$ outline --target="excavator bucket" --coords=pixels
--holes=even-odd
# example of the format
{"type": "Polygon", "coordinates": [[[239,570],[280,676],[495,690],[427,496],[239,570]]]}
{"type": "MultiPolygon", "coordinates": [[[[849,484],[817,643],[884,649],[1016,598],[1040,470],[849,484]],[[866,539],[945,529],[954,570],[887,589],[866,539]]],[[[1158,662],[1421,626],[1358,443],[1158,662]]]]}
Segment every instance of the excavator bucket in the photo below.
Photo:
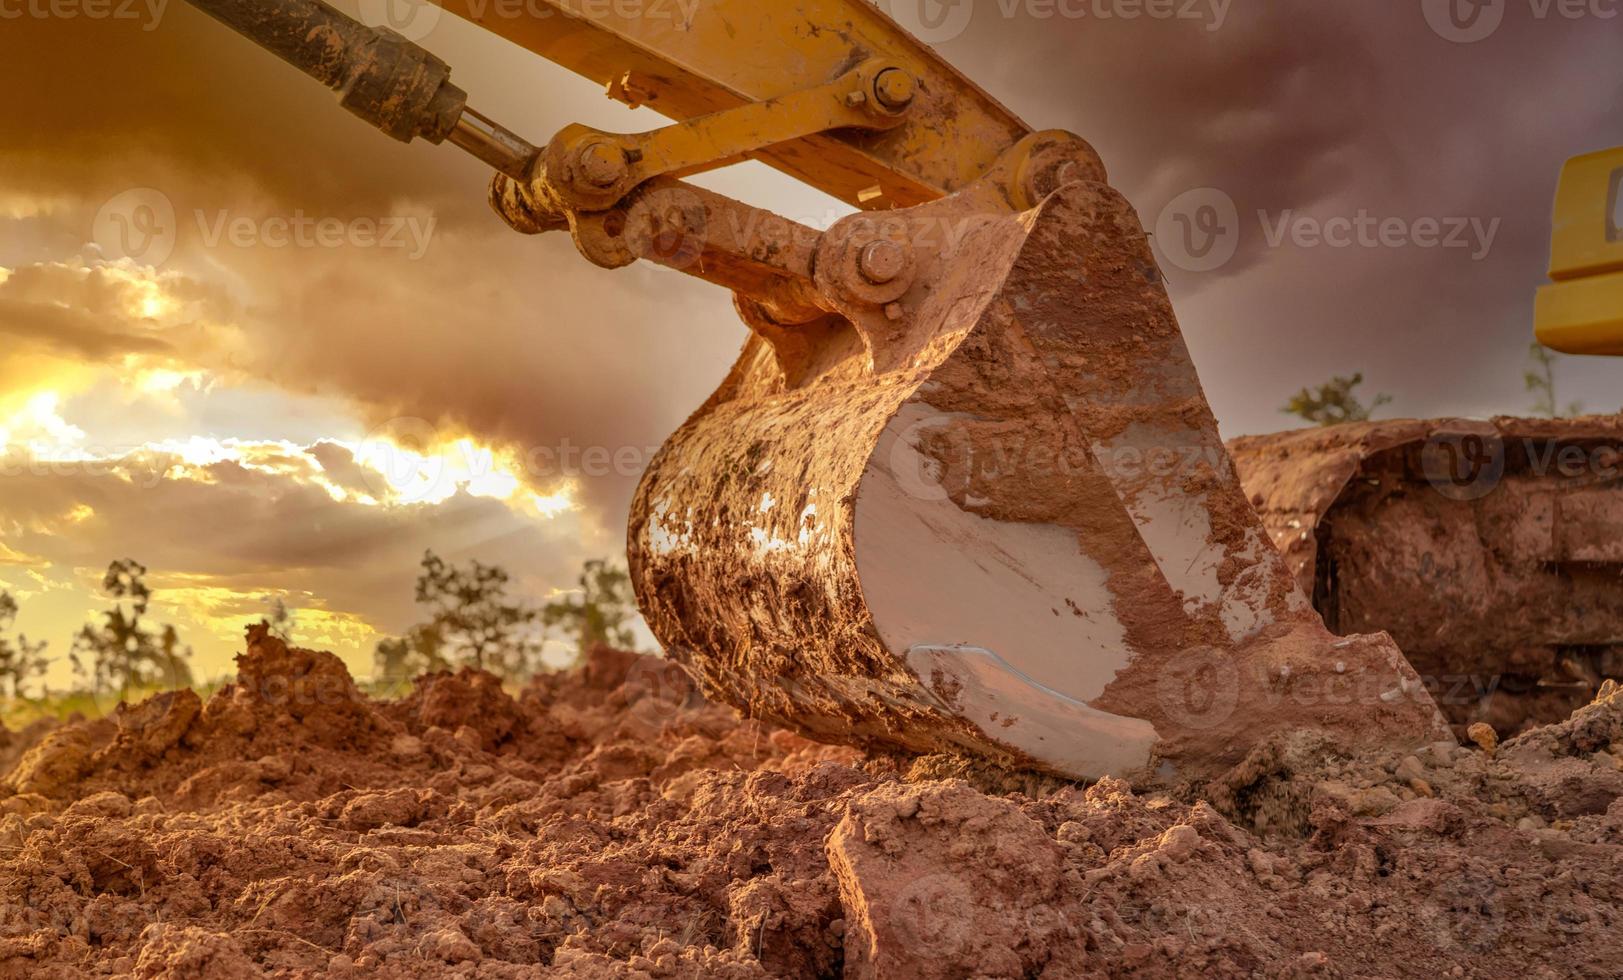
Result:
{"type": "Polygon", "coordinates": [[[760,334],[751,338],[718,392],[665,444],[633,502],[629,546],[634,580],[652,630],[708,691],[755,716],[829,738],[918,752],[967,751],[1004,763],[1081,779],[1113,774],[1166,782],[1215,775],[1269,735],[1293,728],[1321,728],[1351,743],[1412,744],[1448,736],[1434,703],[1389,637],[1335,637],[1327,631],[1246,501],[1205,399],[1136,213],[1104,183],[1066,183],[1024,214],[981,210],[955,197],[909,210],[909,227],[943,231],[934,265],[921,271],[898,329],[864,329],[865,319],[833,317],[806,331],[790,357],[760,334]]]}

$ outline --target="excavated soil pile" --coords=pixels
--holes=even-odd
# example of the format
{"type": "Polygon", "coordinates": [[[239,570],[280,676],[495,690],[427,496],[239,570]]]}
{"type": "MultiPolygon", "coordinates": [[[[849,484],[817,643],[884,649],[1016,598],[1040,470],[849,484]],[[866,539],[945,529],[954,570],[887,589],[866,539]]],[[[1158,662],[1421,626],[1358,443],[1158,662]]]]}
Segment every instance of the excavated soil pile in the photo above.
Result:
{"type": "Polygon", "coordinates": [[[368,700],[332,655],[288,648],[255,628],[236,683],[202,702],[190,691],[163,695],[103,720],[59,726],[17,751],[0,788],[0,977],[527,976],[620,977],[1616,977],[1623,974],[1623,697],[1613,685],[1569,720],[1490,749],[1441,743],[1404,757],[1349,760],[1324,738],[1295,737],[1259,751],[1197,801],[1140,795],[1111,779],[1087,788],[1032,779],[995,781],[947,758],[902,762],[815,743],[744,720],[695,696],[680,673],[660,660],[601,650],[578,672],[540,680],[513,698],[491,676],[471,671],[426,677],[401,701],[368,700]]]}

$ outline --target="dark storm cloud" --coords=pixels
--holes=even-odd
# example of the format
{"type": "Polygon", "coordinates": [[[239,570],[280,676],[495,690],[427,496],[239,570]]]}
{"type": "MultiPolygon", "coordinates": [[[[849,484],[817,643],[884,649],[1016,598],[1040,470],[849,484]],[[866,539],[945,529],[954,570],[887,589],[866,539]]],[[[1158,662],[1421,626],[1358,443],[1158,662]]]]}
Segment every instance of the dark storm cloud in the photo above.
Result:
{"type": "MultiPolygon", "coordinates": [[[[1533,291],[1545,280],[1551,200],[1559,167],[1570,156],[1623,143],[1623,21],[1614,5],[1557,6],[1507,0],[1499,29],[1476,43],[1457,43],[1432,28],[1421,0],[1374,4],[1234,3],[1217,30],[1208,20],[1034,17],[1043,4],[977,2],[970,30],[941,49],[1034,125],[1069,128],[1093,142],[1149,229],[1180,194],[1213,187],[1234,201],[1235,256],[1217,269],[1195,271],[1162,261],[1213,404],[1229,434],[1288,426],[1275,409],[1298,386],[1359,369],[1397,396],[1396,410],[1414,414],[1476,414],[1522,410],[1521,369],[1531,337],[1533,291]],[[1394,220],[1395,243],[1328,245],[1316,234],[1337,218],[1347,225],[1394,220]],[[1461,247],[1428,247],[1432,222],[1461,222],[1461,247]]],[[[1617,407],[1617,367],[1568,364],[1563,375],[1587,374],[1591,409],[1617,407]]]]}
{"type": "Polygon", "coordinates": [[[20,302],[0,295],[0,337],[10,341],[35,343],[85,359],[103,361],[128,353],[161,354],[172,349],[160,339],[107,328],[103,318],[82,310],[41,303],[20,302]]]}
{"type": "MultiPolygon", "coordinates": [[[[1217,16],[1131,20],[1032,15],[1040,4],[979,3],[969,32],[942,48],[964,71],[991,87],[1036,128],[1066,128],[1088,139],[1102,154],[1115,184],[1144,211],[1147,226],[1160,206],[1181,191],[1202,186],[1222,186],[1245,209],[1282,201],[1310,202],[1352,182],[1359,144],[1377,127],[1382,112],[1378,53],[1358,40],[1357,18],[1390,19],[1397,4],[1362,5],[1234,3],[1217,16]]],[[[1254,248],[1244,250],[1225,271],[1236,275],[1257,258],[1254,248]]]]}
{"type": "Polygon", "coordinates": [[[388,508],[340,503],[300,472],[267,472],[229,461],[184,470],[171,469],[179,460],[151,453],[118,460],[46,463],[15,455],[0,460],[0,523],[7,547],[58,569],[98,569],[114,557],[133,556],[160,573],[181,573],[224,589],[301,591],[320,596],[328,608],[358,615],[385,629],[403,629],[414,615],[408,577],[426,548],[458,561],[469,555],[509,568],[525,588],[544,593],[547,583],[568,581],[577,567],[571,552],[577,531],[568,520],[542,526],[512,511],[500,500],[458,494],[439,504],[388,508]]]}
{"type": "Polygon", "coordinates": [[[375,471],[370,471],[356,462],[353,453],[346,447],[329,442],[320,442],[309,448],[309,454],[319,462],[328,480],[347,492],[371,496],[376,494],[379,477],[375,471]]]}
{"type": "MultiPolygon", "coordinates": [[[[0,83],[38,95],[0,113],[0,156],[17,192],[74,198],[58,215],[88,238],[100,203],[131,187],[153,187],[173,205],[180,238],[163,269],[230,284],[234,299],[214,315],[244,325],[245,348],[201,366],[245,371],[293,391],[347,396],[378,425],[418,419],[451,436],[466,431],[544,459],[576,447],[644,450],[657,444],[718,385],[745,332],[723,292],[664,271],[604,271],[586,265],[565,236],[526,240],[503,225],[483,203],[488,170],[446,147],[395,144],[339,109],[330,93],[177,1],[150,33],[117,21],[22,23],[29,40],[0,58],[0,83]],[[241,247],[206,234],[219,220],[246,221],[261,240],[266,222],[296,217],[374,220],[406,211],[434,224],[419,260],[410,251],[360,247],[268,247],[263,240],[241,247]],[[47,88],[39,82],[70,62],[83,67],[47,88]]],[[[432,42],[458,66],[457,79],[486,95],[478,104],[520,127],[528,116],[548,118],[547,127],[614,108],[592,84],[524,84],[537,59],[457,21],[437,30],[432,42]]],[[[581,482],[581,495],[616,537],[636,473],[619,472],[581,482]]],[[[555,489],[562,474],[535,471],[540,489],[555,489]]],[[[18,37],[12,24],[5,24],[0,42],[18,37]]]]}
{"type": "MultiPolygon", "coordinates": [[[[1215,20],[1101,18],[1098,5],[1071,5],[1085,16],[1041,16],[1044,5],[982,0],[963,36],[940,43],[941,52],[1038,128],[1067,127],[1091,139],[1151,229],[1166,204],[1192,188],[1215,187],[1233,200],[1240,226],[1235,258],[1214,271],[1167,270],[1214,406],[1230,432],[1279,427],[1276,407],[1297,386],[1361,368],[1416,414],[1515,408],[1556,169],[1566,156],[1623,140],[1618,20],[1535,20],[1518,4],[1498,34],[1477,44],[1451,44],[1428,27],[1418,0],[1381,4],[1233,3],[1215,20]],[[1361,212],[1410,221],[1461,216],[1499,222],[1487,257],[1415,246],[1334,248],[1269,242],[1268,228],[1304,215],[1320,222],[1361,212]]],[[[379,424],[413,418],[545,454],[575,446],[642,449],[659,442],[718,383],[743,333],[722,292],[661,271],[592,269],[563,238],[520,239],[484,211],[481,168],[450,149],[396,145],[337,109],[330,94],[177,2],[152,32],[112,22],[9,23],[0,28],[0,79],[16,97],[0,115],[0,155],[14,191],[82,198],[84,225],[100,200],[132,185],[163,189],[181,216],[224,209],[259,220],[301,209],[345,219],[426,208],[438,224],[420,261],[379,250],[230,248],[183,240],[169,265],[233,282],[248,347],[232,365],[292,390],[345,394],[379,424]]],[[[568,120],[643,129],[609,112],[592,84],[572,82],[531,57],[448,16],[430,39],[484,108],[538,141],[568,120]]],[[[583,497],[606,528],[618,528],[634,475],[587,480],[583,497]]]]}

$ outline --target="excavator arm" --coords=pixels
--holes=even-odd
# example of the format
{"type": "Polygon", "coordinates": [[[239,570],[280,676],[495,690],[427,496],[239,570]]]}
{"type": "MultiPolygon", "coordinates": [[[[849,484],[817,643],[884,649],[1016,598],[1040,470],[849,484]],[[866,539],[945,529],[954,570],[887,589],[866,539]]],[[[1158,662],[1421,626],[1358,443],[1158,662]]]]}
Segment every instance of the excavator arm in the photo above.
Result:
{"type": "MultiPolygon", "coordinates": [[[[762,6],[736,0],[653,0],[633,14],[622,5],[536,0],[520,12],[481,0],[451,0],[447,8],[605,86],[610,97],[659,110],[674,122],[643,134],[614,134],[570,124],[540,147],[471,109],[443,60],[389,29],[368,27],[318,0],[192,0],[193,4],[338,92],[343,106],[396,139],[454,143],[496,168],[491,204],[514,228],[529,233],[569,229],[586,258],[611,269],[643,257],[728,287],[780,325],[808,322],[834,310],[812,282],[810,262],[818,232],[675,179],[754,157],[861,209],[887,211],[939,199],[995,176],[1003,207],[1023,211],[1065,179],[1104,179],[1103,165],[1087,143],[1069,133],[1036,133],[871,5],[857,0],[811,0],[762,6]]],[[[896,293],[912,260],[897,245],[864,243],[852,250],[846,294],[896,293]]]]}
{"type": "MultiPolygon", "coordinates": [[[[899,126],[880,132],[823,132],[761,147],[747,154],[856,207],[874,209],[921,204],[961,189],[981,177],[1007,151],[1031,132],[1026,124],[868,2],[861,0],[703,0],[652,0],[632,5],[541,0],[526,4],[526,16],[502,16],[489,0],[444,0],[444,8],[604,86],[611,97],[632,106],[645,106],[679,122],[783,97],[833,81],[865,61],[884,61],[912,79],[917,92],[899,126]]],[[[818,121],[814,116],[800,123],[808,131],[818,121]]]]}
{"type": "MultiPolygon", "coordinates": [[[[689,173],[754,157],[860,209],[893,208],[932,201],[978,180],[1031,129],[870,4],[848,0],[807,0],[762,5],[744,0],[648,0],[633,17],[621,5],[532,0],[521,15],[488,0],[446,0],[445,8],[605,86],[609,96],[632,106],[646,106],[682,124],[664,142],[687,140],[689,150],[749,147],[731,157],[703,159],[685,170],[689,173]],[[865,87],[839,86],[844,113],[803,94],[837,84],[866,64],[865,87]]],[[[436,143],[447,137],[518,178],[534,150],[504,130],[495,141],[478,138],[491,124],[465,109],[466,95],[449,83],[449,67],[424,49],[387,29],[367,27],[319,0],[195,0],[194,5],[339,91],[345,105],[396,138],[425,137],[436,143]]]]}
{"type": "Polygon", "coordinates": [[[1114,774],[1163,783],[1210,776],[1238,762],[1265,737],[1293,728],[1321,728],[1350,743],[1414,745],[1448,732],[1418,677],[1387,637],[1333,638],[1303,595],[1242,492],[1197,378],[1143,228],[1084,139],[1063,131],[1033,131],[865,0],[650,0],[633,15],[624,5],[533,0],[522,11],[483,0],[445,0],[447,9],[604,85],[612,98],[661,111],[672,123],[645,134],[610,133],[573,124],[535,145],[470,109],[442,61],[398,35],[362,26],[316,0],[190,0],[339,92],[342,104],[395,138],[453,142],[493,166],[493,207],[521,232],[568,231],[584,256],[607,269],[649,259],[731,289],[751,336],[719,390],[664,444],[633,500],[627,556],[641,607],[653,633],[714,699],[821,737],[914,752],[954,751],[1079,779],[1114,774]],[[811,229],[680,179],[745,159],[758,159],[858,208],[825,230],[811,229]]]}

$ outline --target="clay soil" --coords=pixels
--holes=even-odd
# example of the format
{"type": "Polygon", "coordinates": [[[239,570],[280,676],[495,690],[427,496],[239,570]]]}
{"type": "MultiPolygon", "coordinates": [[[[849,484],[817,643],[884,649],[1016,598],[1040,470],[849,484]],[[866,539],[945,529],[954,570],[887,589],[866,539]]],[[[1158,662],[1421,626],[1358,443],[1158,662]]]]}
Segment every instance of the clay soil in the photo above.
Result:
{"type": "Polygon", "coordinates": [[[828,977],[1620,977],[1623,963],[1623,695],[1612,685],[1570,719],[1488,749],[1440,743],[1388,758],[1347,758],[1327,739],[1299,734],[1267,745],[1220,781],[1176,796],[1139,794],[1116,780],[1087,786],[988,773],[949,758],[897,759],[814,743],[700,700],[676,669],[656,659],[600,650],[577,672],[539,679],[514,697],[485,673],[427,676],[398,701],[363,697],[334,656],[289,648],[255,631],[239,661],[239,681],[203,702],[188,690],[158,697],[104,719],[0,736],[0,977],[226,977],[277,976],[697,978],[828,977]]]}

